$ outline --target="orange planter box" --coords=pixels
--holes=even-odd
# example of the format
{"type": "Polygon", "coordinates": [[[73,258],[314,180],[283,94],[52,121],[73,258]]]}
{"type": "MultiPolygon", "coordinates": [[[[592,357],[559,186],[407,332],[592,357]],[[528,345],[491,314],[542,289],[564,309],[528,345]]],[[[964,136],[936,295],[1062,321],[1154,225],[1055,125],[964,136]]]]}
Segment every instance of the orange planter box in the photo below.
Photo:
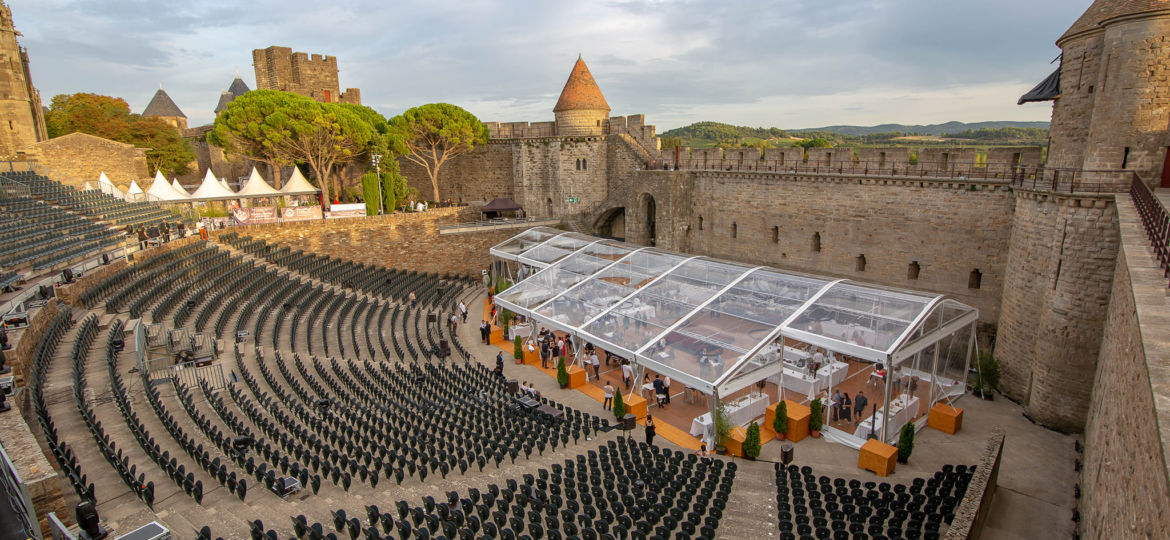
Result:
{"type": "MultiPolygon", "coordinates": [[[[493,345],[501,344],[506,342],[501,327],[494,325],[491,328],[489,343],[493,345]]],[[[509,351],[511,351],[511,347],[509,347],[509,351]]]]}
{"type": "Polygon", "coordinates": [[[587,377],[584,369],[576,365],[573,365],[566,368],[569,376],[569,388],[574,389],[584,386],[587,382],[587,377]]]}
{"type": "Polygon", "coordinates": [[[868,470],[884,477],[894,472],[896,465],[898,452],[896,447],[881,442],[876,439],[870,439],[864,444],[860,450],[859,455],[858,467],[864,470],[868,470]]]}
{"type": "Polygon", "coordinates": [[[528,344],[522,344],[523,358],[524,363],[534,365],[540,365],[540,360],[539,349],[535,349],[531,351],[528,350],[528,344]]]}
{"type": "Polygon", "coordinates": [[[954,407],[941,402],[930,408],[928,419],[928,427],[930,427],[949,434],[954,434],[962,428],[963,409],[954,407]]]}
{"type": "MultiPolygon", "coordinates": [[[[787,431],[784,438],[793,442],[797,442],[809,436],[810,432],[809,427],[809,421],[811,417],[811,409],[808,407],[790,400],[784,400],[787,409],[788,421],[787,431]]],[[[766,427],[771,431],[778,403],[779,402],[770,405],[767,409],[765,417],[765,423],[762,427],[766,427]]]]}
{"type": "Polygon", "coordinates": [[[724,441],[724,445],[727,449],[728,455],[743,456],[743,444],[746,440],[746,430],[741,427],[734,427],[724,441]]]}
{"type": "Polygon", "coordinates": [[[628,395],[622,395],[628,413],[633,413],[637,419],[641,419],[647,417],[647,401],[643,398],[635,393],[631,393],[628,395]]]}

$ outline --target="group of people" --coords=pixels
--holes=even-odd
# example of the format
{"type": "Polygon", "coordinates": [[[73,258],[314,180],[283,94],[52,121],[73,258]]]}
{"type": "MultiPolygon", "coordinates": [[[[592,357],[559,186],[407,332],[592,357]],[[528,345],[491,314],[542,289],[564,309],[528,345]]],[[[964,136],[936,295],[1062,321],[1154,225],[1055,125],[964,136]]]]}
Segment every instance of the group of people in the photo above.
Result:
{"type": "MultiPolygon", "coordinates": [[[[129,234],[135,233],[138,241],[140,250],[145,250],[149,245],[165,243],[171,240],[172,230],[175,234],[176,238],[182,238],[186,236],[186,225],[182,222],[176,222],[173,227],[168,222],[164,221],[157,224],[152,224],[148,227],[141,225],[135,230],[132,225],[126,227],[126,233],[129,234]]],[[[206,238],[206,234],[203,230],[201,237],[206,238]]]]}
{"type": "Polygon", "coordinates": [[[852,399],[847,392],[842,392],[838,388],[830,399],[830,421],[839,421],[850,422],[855,424],[865,417],[865,412],[868,405],[868,400],[863,391],[858,391],[852,399]]]}
{"type": "MultiPolygon", "coordinates": [[[[547,329],[542,329],[536,338],[536,341],[539,347],[539,355],[541,362],[542,368],[549,369],[554,358],[562,356],[571,357],[573,348],[571,336],[561,337],[557,336],[547,329]]],[[[529,347],[535,348],[537,346],[530,343],[529,347]]]]}

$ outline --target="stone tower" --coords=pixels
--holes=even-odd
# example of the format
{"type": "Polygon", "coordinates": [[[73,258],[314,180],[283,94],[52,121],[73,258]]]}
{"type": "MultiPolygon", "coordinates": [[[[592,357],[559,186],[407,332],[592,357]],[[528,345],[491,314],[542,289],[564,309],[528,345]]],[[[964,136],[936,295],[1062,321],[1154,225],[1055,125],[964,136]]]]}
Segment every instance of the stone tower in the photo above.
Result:
{"type": "Polygon", "coordinates": [[[253,57],[257,88],[264,90],[276,90],[290,92],[306,96],[321,102],[335,102],[360,104],[360,90],[348,87],[344,93],[340,91],[338,76],[337,58],[333,56],[311,55],[301,52],[293,52],[289,47],[271,46],[265,49],[253,49],[253,57]]]}
{"type": "Polygon", "coordinates": [[[557,136],[600,135],[609,116],[610,109],[601,91],[580,55],[576,62],[554,109],[557,136]]]}
{"type": "Polygon", "coordinates": [[[1098,0],[1055,42],[1062,50],[1059,97],[1055,99],[1051,127],[1048,166],[1086,170],[1123,169],[1135,171],[1146,183],[1170,187],[1170,170],[1164,169],[1170,147],[1170,44],[1170,0],[1098,0]]]}
{"type": "Polygon", "coordinates": [[[27,51],[19,46],[10,8],[0,0],[0,110],[8,126],[0,125],[0,159],[23,159],[26,149],[34,143],[47,139],[42,106],[39,93],[32,84],[27,51]]]}
{"type": "Polygon", "coordinates": [[[217,115],[225,109],[230,102],[246,93],[250,90],[246,84],[237,74],[235,78],[226,91],[222,92],[214,112],[217,115]]]}
{"type": "Polygon", "coordinates": [[[179,130],[183,130],[187,129],[187,118],[177,105],[162,88],[161,84],[159,89],[148,104],[143,111],[142,116],[157,118],[179,130]]]}

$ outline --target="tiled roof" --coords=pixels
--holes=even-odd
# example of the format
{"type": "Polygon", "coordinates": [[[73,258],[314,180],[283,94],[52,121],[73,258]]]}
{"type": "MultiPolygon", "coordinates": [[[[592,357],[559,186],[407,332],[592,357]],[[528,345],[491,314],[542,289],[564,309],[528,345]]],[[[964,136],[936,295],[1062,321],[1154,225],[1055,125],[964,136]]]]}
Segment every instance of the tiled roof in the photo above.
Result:
{"type": "Polygon", "coordinates": [[[592,109],[602,109],[606,111],[611,110],[583,59],[579,56],[568,79],[553,112],[559,112],[569,110],[592,109]]]}
{"type": "Polygon", "coordinates": [[[181,117],[186,118],[186,116],[164,90],[161,87],[156,93],[143,111],[142,115],[149,117],[181,117]]]}
{"type": "Polygon", "coordinates": [[[233,97],[239,97],[250,90],[246,83],[237,75],[227,90],[233,97]]]}
{"type": "Polygon", "coordinates": [[[1097,28],[1105,21],[1121,16],[1161,10],[1170,10],[1170,0],[1096,0],[1057,41],[1058,43],[1074,35],[1097,28]]]}

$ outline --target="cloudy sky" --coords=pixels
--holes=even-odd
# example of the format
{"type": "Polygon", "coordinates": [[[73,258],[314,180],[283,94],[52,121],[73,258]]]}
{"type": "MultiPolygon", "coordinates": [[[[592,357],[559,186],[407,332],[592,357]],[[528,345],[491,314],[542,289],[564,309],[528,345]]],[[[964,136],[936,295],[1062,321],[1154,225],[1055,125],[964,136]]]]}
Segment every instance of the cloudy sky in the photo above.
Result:
{"type": "Polygon", "coordinates": [[[21,41],[29,51],[34,82],[46,103],[57,93],[91,92],[122,97],[139,113],[161,83],[195,126],[210,122],[220,92],[228,87],[237,69],[248,86],[255,89],[251,50],[276,45],[338,57],[341,87],[360,87],[364,103],[389,116],[425,102],[446,101],[465,107],[485,121],[551,121],[551,110],[578,53],[583,55],[616,116],[642,113],[662,131],[704,119],[753,126],[796,128],[837,124],[922,123],[998,120],[1050,120],[1049,103],[1016,106],[1016,99],[1052,71],[1051,61],[1060,53],[1053,43],[1089,5],[1092,0],[783,0],[764,2],[651,0],[644,2],[434,0],[385,2],[278,0],[172,2],[168,0],[8,0],[21,41]]]}

